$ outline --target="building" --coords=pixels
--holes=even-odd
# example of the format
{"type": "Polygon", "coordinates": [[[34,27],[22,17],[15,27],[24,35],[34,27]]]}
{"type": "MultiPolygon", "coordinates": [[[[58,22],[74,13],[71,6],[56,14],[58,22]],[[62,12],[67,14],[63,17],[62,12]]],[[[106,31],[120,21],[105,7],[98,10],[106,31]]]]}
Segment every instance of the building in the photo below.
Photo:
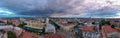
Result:
{"type": "Polygon", "coordinates": [[[44,38],[65,38],[65,35],[64,34],[56,33],[54,34],[46,34],[44,38]]]}
{"type": "Polygon", "coordinates": [[[54,33],[56,33],[55,26],[51,24],[46,24],[45,28],[45,32],[54,33]]]}
{"type": "Polygon", "coordinates": [[[5,26],[0,26],[0,29],[8,30],[12,30],[13,28],[13,26],[12,25],[9,25],[5,26]]]}
{"type": "Polygon", "coordinates": [[[31,22],[27,23],[27,26],[34,28],[43,29],[45,24],[44,23],[36,22],[31,22]]]}
{"type": "Polygon", "coordinates": [[[19,18],[20,21],[23,22],[27,20],[23,18],[19,18]]]}
{"type": "Polygon", "coordinates": [[[0,30],[0,38],[7,38],[7,32],[4,30],[0,30]]]}
{"type": "Polygon", "coordinates": [[[72,31],[75,25],[76,26],[78,24],[75,20],[69,19],[62,19],[64,20],[60,20],[56,23],[61,27],[62,30],[67,31],[72,31]]]}
{"type": "Polygon", "coordinates": [[[45,28],[45,23],[43,23],[39,21],[32,20],[32,21],[25,22],[28,24],[24,26],[25,29],[29,31],[36,30],[40,31],[38,32],[43,32],[44,26],[45,28]]]}
{"type": "Polygon", "coordinates": [[[49,23],[49,18],[46,18],[46,23],[49,23]]]}
{"type": "Polygon", "coordinates": [[[0,26],[5,26],[5,24],[4,23],[0,23],[0,26]]]}
{"type": "Polygon", "coordinates": [[[18,38],[24,31],[24,30],[18,27],[15,27],[14,26],[13,31],[18,38]]]}
{"type": "Polygon", "coordinates": [[[7,20],[3,20],[4,24],[7,24],[7,20]]]}
{"type": "Polygon", "coordinates": [[[21,22],[18,20],[13,20],[12,23],[13,24],[16,26],[18,26],[21,22]]]}
{"type": "Polygon", "coordinates": [[[24,32],[22,38],[39,38],[39,36],[38,35],[27,32],[24,32]]]}

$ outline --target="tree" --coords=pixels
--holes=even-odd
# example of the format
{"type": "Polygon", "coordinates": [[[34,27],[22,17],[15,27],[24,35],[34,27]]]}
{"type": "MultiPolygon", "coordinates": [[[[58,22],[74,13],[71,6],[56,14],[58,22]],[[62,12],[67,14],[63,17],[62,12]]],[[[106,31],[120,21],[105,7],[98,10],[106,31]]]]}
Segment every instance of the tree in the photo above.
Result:
{"type": "Polygon", "coordinates": [[[99,23],[100,27],[99,29],[101,29],[104,24],[112,25],[110,23],[110,21],[104,20],[103,20],[99,23]]]}
{"type": "Polygon", "coordinates": [[[12,22],[7,21],[8,26],[9,25],[12,25],[12,22]]]}
{"type": "Polygon", "coordinates": [[[115,25],[111,25],[112,28],[115,28],[115,25]]]}
{"type": "Polygon", "coordinates": [[[26,26],[27,24],[23,22],[21,23],[20,23],[18,27],[23,28],[25,24],[26,26]]]}
{"type": "Polygon", "coordinates": [[[11,31],[7,31],[8,37],[9,38],[16,38],[16,35],[11,31]]]}
{"type": "Polygon", "coordinates": [[[35,29],[33,30],[32,31],[32,32],[38,34],[39,32],[39,31],[35,29]]]}

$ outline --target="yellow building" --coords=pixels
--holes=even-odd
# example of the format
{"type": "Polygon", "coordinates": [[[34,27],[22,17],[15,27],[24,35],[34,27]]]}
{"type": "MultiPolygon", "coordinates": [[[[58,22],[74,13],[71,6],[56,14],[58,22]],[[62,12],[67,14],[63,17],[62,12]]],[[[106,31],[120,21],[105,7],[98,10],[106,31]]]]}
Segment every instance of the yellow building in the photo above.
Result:
{"type": "Polygon", "coordinates": [[[31,22],[27,23],[27,27],[28,26],[35,28],[41,28],[42,29],[43,28],[45,24],[40,22],[31,22]]]}

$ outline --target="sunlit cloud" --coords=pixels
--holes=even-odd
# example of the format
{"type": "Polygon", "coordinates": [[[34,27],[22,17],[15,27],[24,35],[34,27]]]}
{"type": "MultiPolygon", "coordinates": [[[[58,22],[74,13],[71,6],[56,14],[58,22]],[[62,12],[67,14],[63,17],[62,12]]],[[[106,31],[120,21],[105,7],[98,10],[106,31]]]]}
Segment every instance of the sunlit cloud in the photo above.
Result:
{"type": "Polygon", "coordinates": [[[0,8],[0,15],[10,15],[15,14],[9,10],[4,8],[0,8]]]}

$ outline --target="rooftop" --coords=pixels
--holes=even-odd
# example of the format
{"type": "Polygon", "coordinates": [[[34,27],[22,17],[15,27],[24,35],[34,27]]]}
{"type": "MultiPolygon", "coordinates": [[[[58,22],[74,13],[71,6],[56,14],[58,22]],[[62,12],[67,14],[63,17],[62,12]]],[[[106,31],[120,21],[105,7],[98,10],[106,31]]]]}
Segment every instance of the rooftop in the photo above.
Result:
{"type": "Polygon", "coordinates": [[[22,38],[40,38],[36,35],[28,32],[26,32],[24,33],[22,38]]]}
{"type": "Polygon", "coordinates": [[[56,34],[49,34],[45,35],[45,38],[65,38],[65,36],[64,35],[59,33],[54,33],[56,34]]]}

